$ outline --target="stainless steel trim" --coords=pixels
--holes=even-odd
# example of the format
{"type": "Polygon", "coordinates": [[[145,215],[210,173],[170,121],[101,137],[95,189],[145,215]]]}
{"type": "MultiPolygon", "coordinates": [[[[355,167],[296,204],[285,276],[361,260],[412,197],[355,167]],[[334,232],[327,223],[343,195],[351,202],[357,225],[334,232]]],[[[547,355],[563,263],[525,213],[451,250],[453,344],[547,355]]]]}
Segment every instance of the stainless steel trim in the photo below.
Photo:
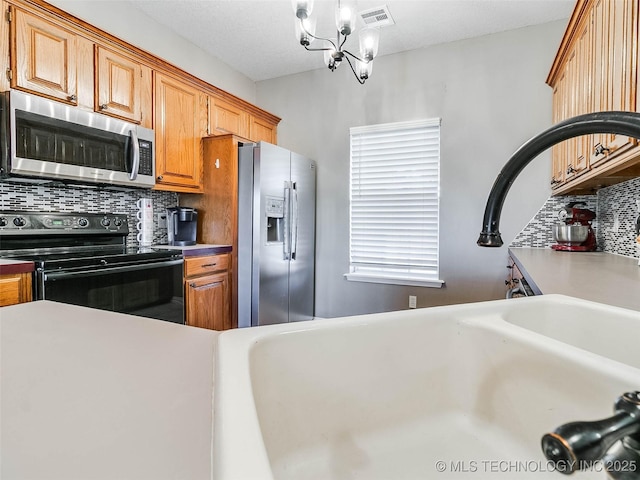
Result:
{"type": "Polygon", "coordinates": [[[137,176],[140,162],[140,149],[138,137],[136,132],[132,129],[129,133],[132,140],[133,150],[133,159],[131,172],[129,174],[129,180],[135,180],[137,176]]]}
{"type": "Polygon", "coordinates": [[[298,224],[299,216],[298,199],[298,195],[297,186],[296,182],[292,182],[292,195],[291,224],[291,259],[295,261],[297,250],[298,224]]]}
{"type": "Polygon", "coordinates": [[[178,265],[183,264],[183,259],[163,261],[145,264],[138,264],[123,266],[100,268],[92,270],[87,270],[72,272],[66,272],[64,271],[51,273],[43,272],[43,281],[45,282],[49,280],[58,280],[68,278],[80,278],[100,275],[152,269],[178,265]]]}
{"type": "Polygon", "coordinates": [[[155,134],[153,130],[101,114],[84,110],[47,99],[28,94],[15,90],[4,93],[3,103],[9,102],[8,124],[3,127],[9,130],[9,140],[7,159],[3,159],[4,175],[34,177],[49,179],[73,180],[83,182],[118,185],[148,188],[155,186],[155,148],[152,148],[152,175],[138,175],[133,181],[128,172],[119,172],[91,167],[77,166],[17,157],[16,153],[17,135],[15,127],[16,121],[16,109],[45,116],[62,121],[122,135],[129,136],[131,131],[135,132],[139,139],[151,142],[154,147],[155,134]]]}
{"type": "Polygon", "coordinates": [[[290,182],[285,182],[284,195],[284,231],[283,254],[283,260],[290,260],[292,252],[291,247],[291,186],[290,182]]]}

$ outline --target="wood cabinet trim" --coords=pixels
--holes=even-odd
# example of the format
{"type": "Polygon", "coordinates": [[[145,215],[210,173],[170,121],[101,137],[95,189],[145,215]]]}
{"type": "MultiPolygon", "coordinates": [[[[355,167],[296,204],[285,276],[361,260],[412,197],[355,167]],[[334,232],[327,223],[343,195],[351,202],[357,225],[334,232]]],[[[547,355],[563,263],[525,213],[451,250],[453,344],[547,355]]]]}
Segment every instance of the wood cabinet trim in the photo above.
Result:
{"type": "Polygon", "coordinates": [[[112,48],[125,52],[130,56],[162,73],[171,74],[190,83],[195,87],[211,95],[218,96],[228,102],[235,104],[240,108],[275,125],[280,122],[280,118],[242,99],[219,88],[160,58],[140,48],[126,42],[42,0],[10,0],[7,4],[17,6],[50,22],[52,18],[59,22],[63,28],[73,30],[77,34],[86,36],[96,43],[100,43],[112,48]]]}
{"type": "Polygon", "coordinates": [[[546,80],[546,83],[551,86],[555,85],[557,77],[563,70],[566,60],[567,55],[571,53],[580,29],[579,24],[588,21],[590,16],[585,14],[590,10],[593,0],[578,0],[575,6],[555,57],[551,68],[546,80]]]}

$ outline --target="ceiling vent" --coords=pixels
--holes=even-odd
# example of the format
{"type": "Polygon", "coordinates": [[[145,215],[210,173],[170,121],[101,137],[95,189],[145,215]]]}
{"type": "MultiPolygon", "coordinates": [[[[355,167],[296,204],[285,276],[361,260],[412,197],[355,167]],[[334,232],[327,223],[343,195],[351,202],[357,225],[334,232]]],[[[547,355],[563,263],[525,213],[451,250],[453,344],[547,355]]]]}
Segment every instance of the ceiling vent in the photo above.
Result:
{"type": "Polygon", "coordinates": [[[395,23],[390,13],[387,5],[382,6],[358,12],[363,21],[366,26],[373,27],[381,27],[385,26],[394,25],[395,23]]]}

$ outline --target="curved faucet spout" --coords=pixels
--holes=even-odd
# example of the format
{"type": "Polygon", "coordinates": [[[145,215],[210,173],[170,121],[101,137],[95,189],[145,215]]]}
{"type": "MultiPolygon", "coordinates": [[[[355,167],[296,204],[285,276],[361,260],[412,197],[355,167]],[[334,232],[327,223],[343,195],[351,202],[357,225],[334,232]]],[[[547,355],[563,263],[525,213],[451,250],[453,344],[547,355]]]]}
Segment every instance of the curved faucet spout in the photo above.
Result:
{"type": "Polygon", "coordinates": [[[552,146],[565,140],[582,135],[593,134],[620,134],[640,139],[640,113],[632,112],[612,111],[594,113],[577,116],[558,123],[529,140],[516,151],[502,169],[495,181],[487,201],[484,215],[482,231],[477,242],[478,246],[491,247],[500,247],[503,243],[499,230],[500,215],[506,196],[512,184],[523,169],[538,155],[552,146]]]}

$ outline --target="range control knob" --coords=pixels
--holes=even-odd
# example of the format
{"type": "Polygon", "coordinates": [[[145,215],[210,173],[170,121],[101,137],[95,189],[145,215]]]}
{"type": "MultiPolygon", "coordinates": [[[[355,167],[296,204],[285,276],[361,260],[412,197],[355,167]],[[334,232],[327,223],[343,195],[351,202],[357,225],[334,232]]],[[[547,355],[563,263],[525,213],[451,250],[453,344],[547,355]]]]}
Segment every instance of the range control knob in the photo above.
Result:
{"type": "Polygon", "coordinates": [[[82,217],[78,219],[78,226],[83,227],[87,227],[89,224],[89,222],[87,218],[82,217]]]}
{"type": "Polygon", "coordinates": [[[110,219],[106,217],[101,220],[101,225],[105,227],[108,227],[111,223],[110,219]]]}
{"type": "Polygon", "coordinates": [[[26,220],[22,217],[15,217],[13,221],[13,224],[18,227],[22,227],[26,225],[26,220]]]}
{"type": "Polygon", "coordinates": [[[117,228],[118,227],[122,226],[123,222],[121,218],[115,218],[114,220],[114,224],[117,228]]]}
{"type": "Polygon", "coordinates": [[[8,222],[6,218],[4,217],[0,217],[0,227],[2,227],[6,226],[8,222]]]}

